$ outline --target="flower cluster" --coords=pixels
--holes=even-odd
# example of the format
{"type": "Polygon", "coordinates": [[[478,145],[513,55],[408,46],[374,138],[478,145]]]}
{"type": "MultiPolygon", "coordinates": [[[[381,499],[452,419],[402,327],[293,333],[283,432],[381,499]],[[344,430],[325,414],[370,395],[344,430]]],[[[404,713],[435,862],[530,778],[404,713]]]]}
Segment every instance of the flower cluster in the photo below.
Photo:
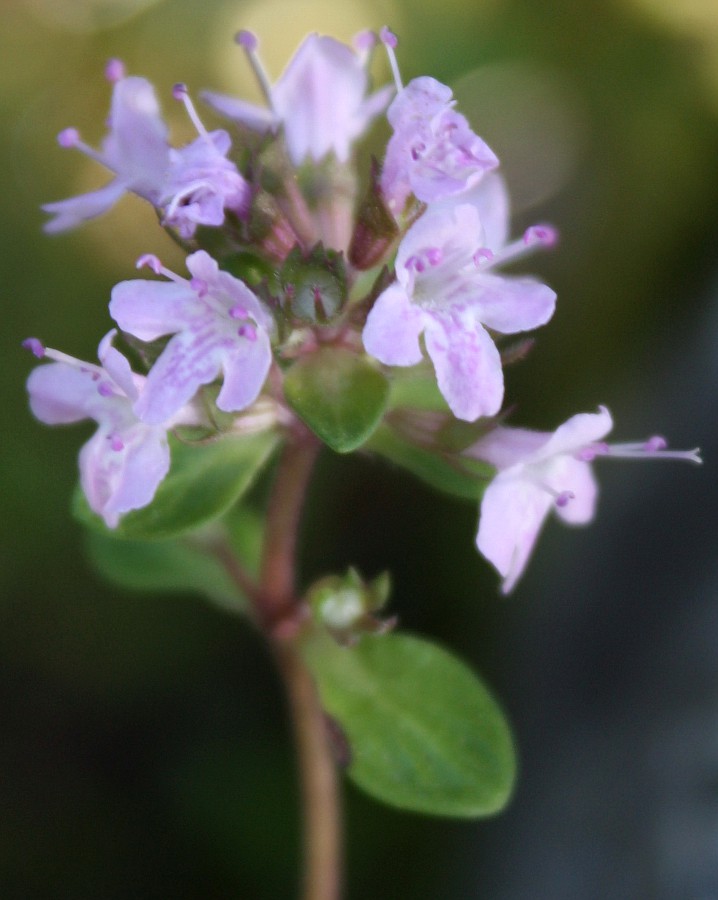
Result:
{"type": "Polygon", "coordinates": [[[308,35],[274,85],[262,69],[255,36],[243,31],[237,37],[266,97],[266,108],[208,91],[201,96],[213,110],[232,121],[237,135],[205,129],[183,83],[175,85],[172,95],[185,106],[199,136],[185,147],[171,147],[152,84],[127,74],[116,59],[105,71],[113,89],[108,133],[98,151],[84,144],[75,128],[60,133],[60,146],[76,148],[113,172],[112,180],[98,191],[46,205],[48,232],[64,231],[107,211],[128,191],[153,204],[161,222],[187,252],[188,278],[174,273],[149,254],[138,261],[160,279],[132,279],[114,286],[108,311],[144,370],[139,375],[113,343],[114,330],[100,343],[100,366],[80,362],[29,338],[28,348],[53,362],[32,372],[28,382],[32,412],[49,425],[94,418],[99,428],[80,453],[81,485],[91,509],[113,529],[125,513],[150,505],[171,464],[170,437],[179,425],[239,434],[252,427],[276,429],[285,441],[310,432],[341,452],[362,446],[412,468],[411,456],[395,449],[413,447],[437,462],[429,480],[440,483],[442,465],[473,479],[476,497],[482,495],[477,547],[502,575],[504,592],[514,588],[550,510],[572,525],[591,520],[597,492],[590,464],[594,457],[640,455],[700,460],[696,452],[670,453],[657,437],[641,445],[608,445],[603,441],[612,424],[608,410],[575,416],[550,435],[505,426],[503,369],[513,355],[503,338],[544,326],[553,316],[557,295],[536,277],[503,273],[503,265],[557,242],[555,229],[541,223],[510,239],[508,194],[495,154],[457,110],[449,87],[426,75],[403,84],[395,55],[396,37],[385,28],[381,33],[395,82],[370,93],[368,67],[377,37],[363,32],[351,47],[329,37],[308,35]],[[382,162],[361,178],[359,143],[374,121],[384,113],[392,130],[382,162]],[[397,387],[411,382],[424,386],[431,371],[440,396],[430,401],[397,387]],[[469,429],[460,448],[444,440],[451,423],[469,429]],[[246,413],[269,397],[276,414],[252,417],[246,413]],[[219,414],[237,417],[234,428],[217,428],[219,414]]]}

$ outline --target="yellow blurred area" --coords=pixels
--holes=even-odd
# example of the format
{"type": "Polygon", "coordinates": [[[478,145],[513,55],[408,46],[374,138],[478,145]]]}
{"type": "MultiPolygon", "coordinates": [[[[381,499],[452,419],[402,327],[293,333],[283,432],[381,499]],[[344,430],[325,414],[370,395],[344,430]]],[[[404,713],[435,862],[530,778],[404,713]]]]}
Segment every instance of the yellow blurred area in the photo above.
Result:
{"type": "Polygon", "coordinates": [[[660,25],[695,41],[696,45],[692,56],[697,69],[704,78],[713,104],[718,108],[718,0],[640,0],[628,0],[629,4],[639,9],[660,25]]]}
{"type": "Polygon", "coordinates": [[[92,32],[121,25],[133,17],[162,0],[23,0],[23,4],[36,19],[44,25],[66,31],[80,33],[92,32]]]}

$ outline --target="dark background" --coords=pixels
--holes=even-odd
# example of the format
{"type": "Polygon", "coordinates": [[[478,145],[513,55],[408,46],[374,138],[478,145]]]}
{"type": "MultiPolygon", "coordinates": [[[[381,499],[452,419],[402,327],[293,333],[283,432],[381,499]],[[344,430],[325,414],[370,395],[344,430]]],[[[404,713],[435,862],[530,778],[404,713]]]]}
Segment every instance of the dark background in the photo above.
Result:
{"type": "Polygon", "coordinates": [[[439,639],[477,667],[501,699],[514,724],[521,760],[519,784],[509,811],[479,824],[434,820],[389,810],[348,787],[348,898],[641,898],[707,900],[718,896],[718,609],[715,398],[718,379],[718,7],[709,0],[670,5],[666,0],[331,3],[170,0],[14,0],[0,11],[0,159],[3,167],[0,270],[3,316],[2,537],[0,541],[0,896],[7,898],[273,898],[294,896],[298,851],[297,796],[283,698],[267,655],[247,625],[191,596],[125,595],[95,578],[84,559],[81,530],[68,516],[78,449],[91,426],[50,431],[31,419],[23,386],[32,361],[18,345],[30,333],[78,357],[91,358],[109,323],[106,306],[112,284],[129,277],[140,252],[159,252],[168,264],[180,264],[149,207],[130,199],[103,219],[67,236],[43,237],[39,205],[103,183],[104,173],[54,143],[59,129],[75,124],[92,144],[100,139],[109,93],[101,69],[112,55],[155,82],[178,141],[192,135],[169,91],[173,83],[248,93],[248,68],[231,37],[240,26],[258,30],[264,59],[274,75],[307,30],[344,37],[389,22],[399,33],[404,78],[428,73],[454,86],[462,110],[502,159],[516,205],[515,233],[534,221],[552,221],[563,234],[558,250],[526,264],[558,290],[559,309],[530,358],[508,374],[517,423],[546,429],[604,402],[614,414],[616,440],[640,439],[660,431],[677,447],[703,446],[705,466],[602,461],[599,518],[589,530],[548,526],[526,576],[509,600],[499,597],[495,575],[473,549],[476,509],[440,496],[375,460],[324,456],[305,521],[304,573],[308,578],[354,563],[368,575],[390,567],[395,578],[393,606],[405,628],[439,639]]]}

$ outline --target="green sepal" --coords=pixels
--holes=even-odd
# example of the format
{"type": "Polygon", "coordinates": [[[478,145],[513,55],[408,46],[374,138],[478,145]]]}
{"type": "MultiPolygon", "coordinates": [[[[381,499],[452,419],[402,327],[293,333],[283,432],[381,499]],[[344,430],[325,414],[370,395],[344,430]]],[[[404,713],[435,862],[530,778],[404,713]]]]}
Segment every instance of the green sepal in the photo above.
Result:
{"type": "Polygon", "coordinates": [[[391,587],[389,572],[383,572],[371,582],[366,582],[354,568],[350,567],[345,575],[331,575],[323,577],[309,587],[305,595],[307,604],[316,622],[327,630],[339,643],[355,643],[363,633],[384,633],[395,626],[396,617],[387,618],[376,616],[377,612],[382,609],[389,597],[391,587]]]}
{"type": "Polygon", "coordinates": [[[286,374],[284,385],[286,399],[295,412],[318,437],[334,450],[340,453],[350,452],[365,443],[380,422],[386,408],[389,392],[389,385],[385,377],[369,360],[343,348],[326,347],[297,360],[286,374]]]}
{"type": "Polygon", "coordinates": [[[170,435],[171,461],[170,472],[160,485],[151,504],[144,508],[132,511],[123,516],[116,529],[107,529],[102,519],[91,511],[80,488],[75,491],[73,502],[73,514],[81,523],[120,538],[147,540],[165,539],[187,533],[223,515],[244,493],[268,459],[280,439],[276,431],[266,431],[258,434],[238,436],[227,435],[202,445],[189,445],[170,435]]]}
{"type": "Polygon", "coordinates": [[[347,773],[354,783],[374,797],[399,808],[428,814],[466,818],[484,817],[500,811],[509,800],[515,780],[516,760],[510,729],[502,711],[480,679],[466,665],[445,650],[425,640],[404,634],[366,635],[354,646],[341,646],[323,633],[308,636],[302,649],[305,660],[314,676],[323,708],[341,730],[346,748],[347,773]]]}
{"type": "Polygon", "coordinates": [[[375,452],[407,470],[426,483],[435,488],[451,495],[476,501],[481,497],[486,486],[494,473],[494,469],[486,464],[469,458],[462,458],[437,450],[426,449],[401,438],[394,430],[384,423],[373,434],[366,448],[375,452]]]}
{"type": "Polygon", "coordinates": [[[384,259],[399,235],[399,230],[394,217],[389,210],[384,199],[380,184],[380,167],[376,159],[372,159],[371,175],[367,192],[359,206],[355,227],[348,252],[348,257],[353,266],[359,270],[371,269],[384,259]]]}
{"type": "Polygon", "coordinates": [[[344,308],[348,294],[346,270],[342,255],[336,251],[325,247],[319,242],[307,255],[297,247],[293,248],[284,262],[281,270],[280,277],[285,296],[284,310],[287,315],[302,322],[318,325],[330,324],[344,308]]]}

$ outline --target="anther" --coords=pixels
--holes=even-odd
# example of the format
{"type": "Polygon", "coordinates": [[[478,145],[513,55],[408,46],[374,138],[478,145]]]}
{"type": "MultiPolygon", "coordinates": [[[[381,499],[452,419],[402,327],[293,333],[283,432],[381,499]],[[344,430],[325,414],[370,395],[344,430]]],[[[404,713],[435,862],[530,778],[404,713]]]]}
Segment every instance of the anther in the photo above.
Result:
{"type": "Polygon", "coordinates": [[[257,332],[254,326],[248,323],[240,326],[237,331],[238,335],[245,338],[250,341],[253,342],[257,340],[257,332]]]}
{"type": "Polygon", "coordinates": [[[136,268],[140,269],[144,267],[148,267],[157,275],[162,274],[164,268],[161,262],[157,256],[153,254],[145,254],[140,256],[136,262],[136,268]]]}
{"type": "Polygon", "coordinates": [[[209,286],[205,279],[197,277],[192,277],[189,283],[191,288],[197,293],[200,298],[206,296],[209,290],[209,286]]]}
{"type": "Polygon", "coordinates": [[[25,349],[29,350],[36,358],[44,358],[46,350],[42,342],[38,338],[31,337],[22,341],[21,346],[25,349]]]}
{"type": "Polygon", "coordinates": [[[235,42],[246,50],[253,51],[257,49],[258,45],[258,40],[255,34],[249,30],[241,29],[235,36],[235,42]]]}
{"type": "Polygon", "coordinates": [[[70,127],[63,130],[57,135],[57,141],[60,146],[64,148],[73,148],[78,146],[81,142],[79,131],[75,128],[70,127]]]}
{"type": "Polygon", "coordinates": [[[112,58],[107,62],[104,74],[107,81],[113,84],[120,80],[126,76],[126,72],[124,64],[122,61],[116,58],[112,58]]]}
{"type": "Polygon", "coordinates": [[[558,233],[552,226],[546,225],[535,225],[528,228],[524,234],[523,239],[524,243],[528,246],[539,244],[548,247],[554,246],[558,238],[558,233]]]}
{"type": "Polygon", "coordinates": [[[248,313],[247,309],[240,304],[236,304],[236,305],[230,308],[228,313],[230,318],[238,320],[241,319],[245,319],[248,317],[248,313]]]}
{"type": "Polygon", "coordinates": [[[664,450],[666,449],[668,445],[666,439],[656,434],[648,439],[643,446],[643,449],[648,453],[664,450]]]}
{"type": "Polygon", "coordinates": [[[475,265],[479,268],[483,263],[487,263],[492,261],[494,257],[493,251],[488,248],[479,248],[473,255],[472,259],[475,265]]]}
{"type": "Polygon", "coordinates": [[[555,501],[557,507],[562,508],[568,505],[571,500],[575,499],[575,495],[572,491],[564,490],[557,495],[555,501]]]}

